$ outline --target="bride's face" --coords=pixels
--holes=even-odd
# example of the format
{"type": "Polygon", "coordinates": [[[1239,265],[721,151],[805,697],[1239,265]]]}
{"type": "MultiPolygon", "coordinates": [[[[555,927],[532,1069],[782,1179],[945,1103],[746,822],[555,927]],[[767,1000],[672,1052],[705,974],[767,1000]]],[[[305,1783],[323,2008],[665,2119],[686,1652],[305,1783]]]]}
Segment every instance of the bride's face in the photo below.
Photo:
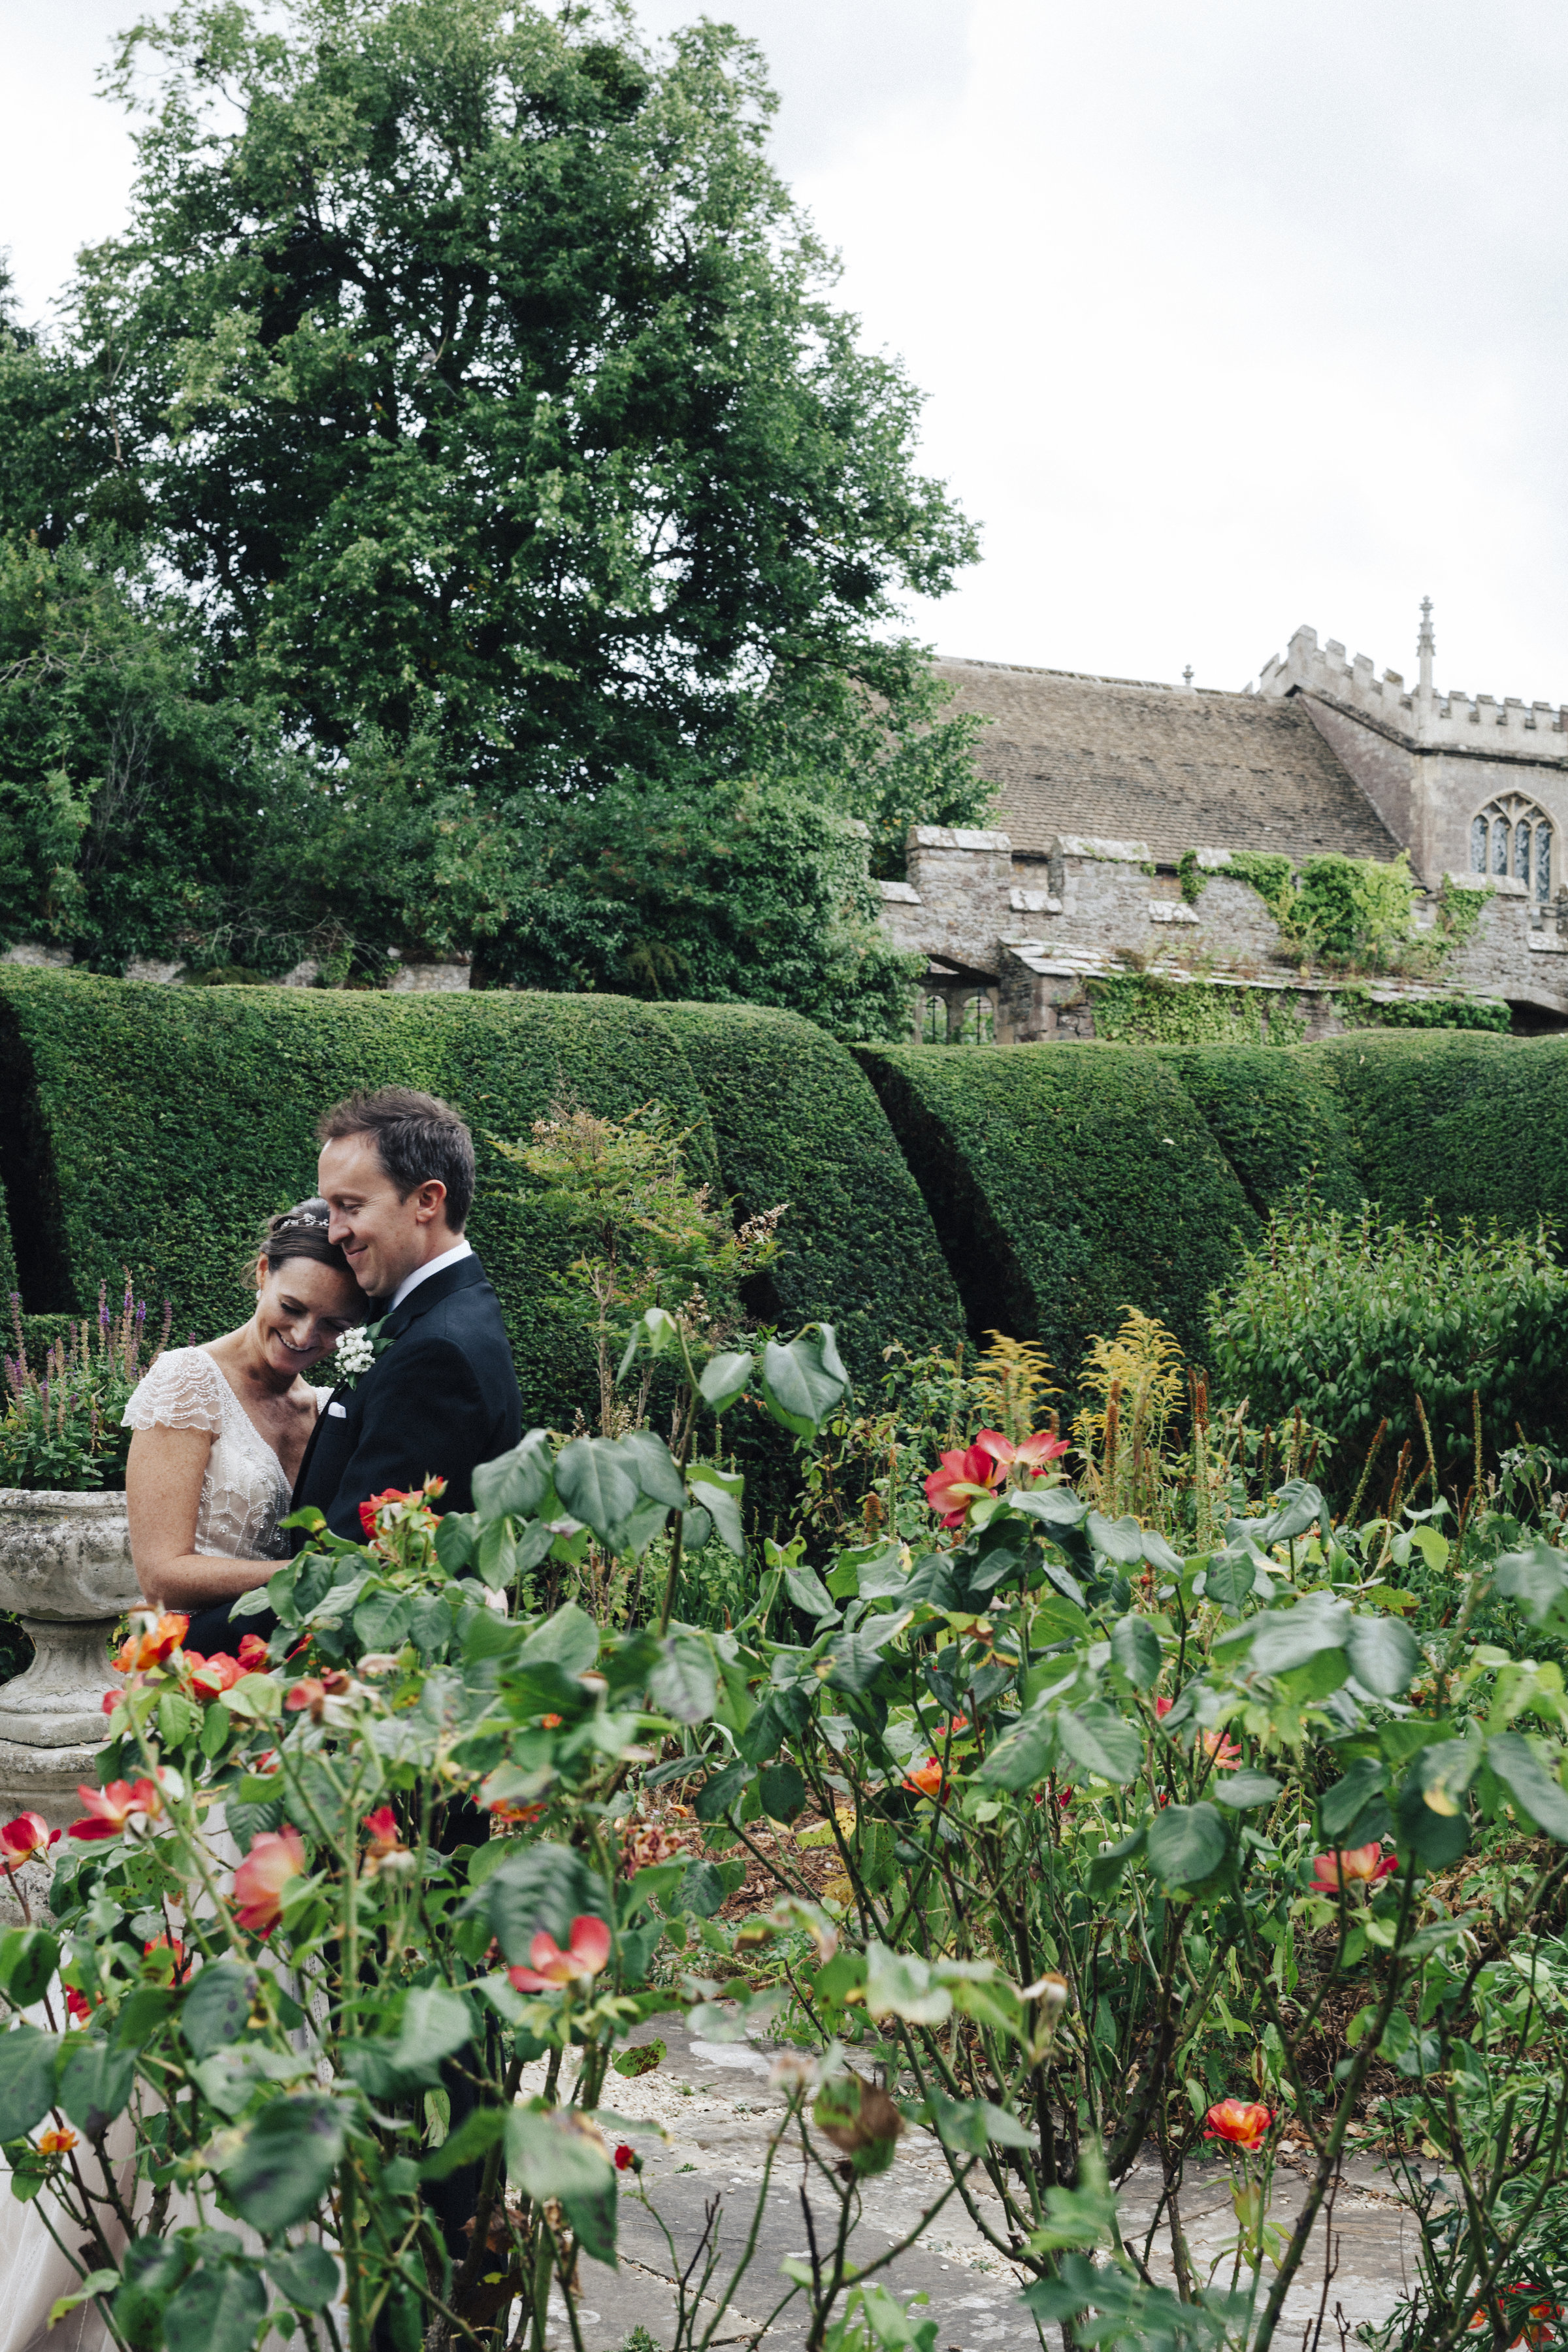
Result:
{"type": "Polygon", "coordinates": [[[302,1373],[333,1349],[342,1334],[363,1319],[363,1297],[353,1278],[315,1260],[297,1257],[269,1269],[263,1261],[258,1268],[256,1326],[268,1367],[279,1373],[302,1373]]]}

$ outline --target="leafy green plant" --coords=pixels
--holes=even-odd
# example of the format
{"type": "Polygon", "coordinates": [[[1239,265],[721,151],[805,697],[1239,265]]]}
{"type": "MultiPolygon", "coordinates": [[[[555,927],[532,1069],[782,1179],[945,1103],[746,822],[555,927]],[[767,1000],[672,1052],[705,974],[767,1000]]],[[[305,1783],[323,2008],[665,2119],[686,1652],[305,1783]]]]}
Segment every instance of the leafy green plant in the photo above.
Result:
{"type": "Polygon", "coordinates": [[[1370,1207],[1358,1218],[1305,1208],[1271,1215],[1264,1242],[1244,1255],[1236,1276],[1211,1302],[1209,1353],[1214,1379],[1222,1394],[1248,1399],[1252,1415],[1281,1424],[1298,1411],[1333,1439],[1332,1481],[1346,1493],[1380,1424],[1386,1423],[1394,1448],[1411,1448],[1412,1479],[1475,1485],[1519,1431],[1560,1445],[1568,1440],[1562,1405],[1568,1355],[1563,1313],[1568,1280],[1545,1220],[1526,1234],[1479,1230],[1467,1219],[1449,1235],[1431,1214],[1419,1226],[1383,1221],[1370,1207]]]}
{"type": "Polygon", "coordinates": [[[39,1370],[29,1365],[18,1294],[10,1302],[17,1354],[4,1360],[8,1396],[0,1427],[0,1486],[61,1491],[123,1489],[131,1433],[122,1426],[122,1414],[131,1394],[166,1344],[173,1312],[167,1302],[158,1344],[142,1362],[146,1304],[136,1299],[129,1272],[119,1317],[111,1317],[105,1289],[101,1289],[96,1323],[84,1319],[49,1349],[39,1370]]]}

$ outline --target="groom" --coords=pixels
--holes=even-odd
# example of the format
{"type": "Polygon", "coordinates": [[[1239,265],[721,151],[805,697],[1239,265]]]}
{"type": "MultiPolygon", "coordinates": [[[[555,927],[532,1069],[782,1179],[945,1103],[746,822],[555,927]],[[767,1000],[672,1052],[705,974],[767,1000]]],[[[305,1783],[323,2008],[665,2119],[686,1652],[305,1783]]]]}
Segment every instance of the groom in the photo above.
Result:
{"type": "MultiPolygon", "coordinates": [[[[292,1496],[293,1509],[316,1506],[335,1535],[363,1541],[360,1505],[384,1489],[416,1489],[433,1473],[447,1478],[442,1510],[469,1510],[473,1469],[516,1444],[521,1431],[521,1402],[499,1301],[463,1232],[474,1189],[475,1159],[470,1131],[454,1108],[436,1097],[401,1087],[350,1096],[320,1120],[319,1186],[330,1210],[329,1239],[340,1245],[376,1318],[374,1360],[350,1386],[340,1383],[320,1412],[292,1496]]],[[[228,1648],[242,1632],[270,1633],[270,1612],[229,1622],[227,1603],[201,1612],[189,1626],[188,1645],[205,1654],[228,1648]]]]}

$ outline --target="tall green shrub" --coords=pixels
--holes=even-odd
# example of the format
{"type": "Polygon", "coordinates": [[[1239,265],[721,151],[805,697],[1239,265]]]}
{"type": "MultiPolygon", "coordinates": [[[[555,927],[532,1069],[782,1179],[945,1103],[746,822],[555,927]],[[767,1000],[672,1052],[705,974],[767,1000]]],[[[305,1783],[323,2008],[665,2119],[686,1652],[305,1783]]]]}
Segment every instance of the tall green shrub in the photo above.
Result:
{"type": "Polygon", "coordinates": [[[1208,1356],[1216,1388],[1227,1400],[1250,1399],[1253,1418],[1278,1423],[1298,1409],[1337,1441],[1331,1477],[1342,1491],[1352,1485],[1378,1423],[1388,1421],[1388,1464],[1408,1440],[1417,1468],[1427,1459],[1415,1399],[1425,1407],[1443,1484],[1464,1484],[1475,1444],[1473,1400],[1479,1398],[1483,1448],[1490,1459],[1523,1436],[1560,1446],[1568,1440],[1568,1275],[1543,1225],[1527,1233],[1479,1232],[1466,1219],[1451,1235],[1434,1219],[1412,1225],[1383,1220],[1371,1209],[1352,1219],[1336,1212],[1279,1214],[1213,1306],[1208,1356]]]}

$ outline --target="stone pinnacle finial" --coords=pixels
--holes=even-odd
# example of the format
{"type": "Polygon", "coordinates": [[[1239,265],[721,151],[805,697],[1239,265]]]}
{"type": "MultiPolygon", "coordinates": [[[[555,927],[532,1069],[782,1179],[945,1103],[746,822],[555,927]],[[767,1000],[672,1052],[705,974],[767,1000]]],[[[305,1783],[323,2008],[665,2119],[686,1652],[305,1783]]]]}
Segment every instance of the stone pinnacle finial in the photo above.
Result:
{"type": "Polygon", "coordinates": [[[1190,691],[1194,673],[1193,667],[1189,664],[1184,669],[1183,674],[1185,686],[1190,691]]]}
{"type": "Polygon", "coordinates": [[[1421,605],[1422,617],[1417,642],[1419,673],[1417,711],[1423,724],[1430,715],[1433,697],[1433,666],[1435,648],[1435,638],[1431,622],[1432,599],[1428,596],[1423,598],[1421,605]]]}

